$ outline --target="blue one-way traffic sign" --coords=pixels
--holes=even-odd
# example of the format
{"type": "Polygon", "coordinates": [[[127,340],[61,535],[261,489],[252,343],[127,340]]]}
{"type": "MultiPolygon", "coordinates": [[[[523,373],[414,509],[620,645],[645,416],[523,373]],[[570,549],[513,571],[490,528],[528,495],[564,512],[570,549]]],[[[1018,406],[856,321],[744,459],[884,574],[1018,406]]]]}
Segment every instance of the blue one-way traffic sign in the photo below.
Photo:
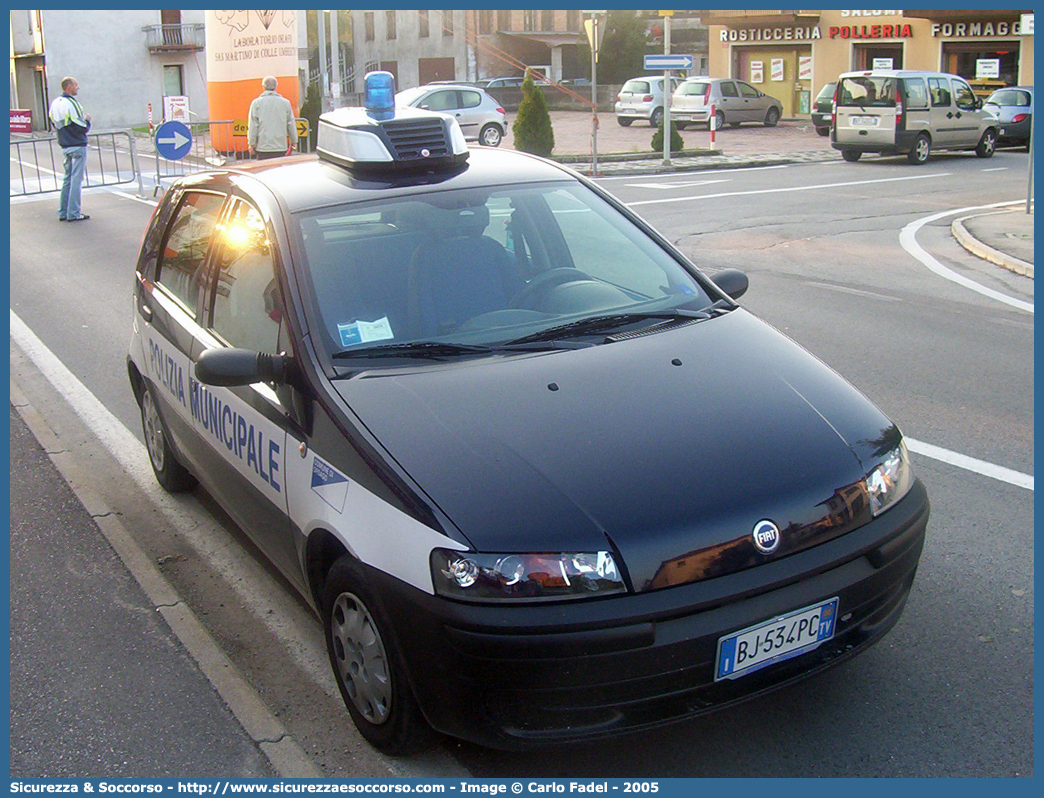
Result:
{"type": "Polygon", "coordinates": [[[179,160],[185,157],[191,149],[192,141],[192,135],[188,127],[179,121],[169,121],[162,124],[157,128],[155,136],[156,149],[160,156],[169,160],[179,160]]]}
{"type": "Polygon", "coordinates": [[[694,68],[694,60],[692,55],[665,55],[648,55],[644,56],[644,68],[647,70],[663,70],[684,69],[688,70],[694,68]]]}

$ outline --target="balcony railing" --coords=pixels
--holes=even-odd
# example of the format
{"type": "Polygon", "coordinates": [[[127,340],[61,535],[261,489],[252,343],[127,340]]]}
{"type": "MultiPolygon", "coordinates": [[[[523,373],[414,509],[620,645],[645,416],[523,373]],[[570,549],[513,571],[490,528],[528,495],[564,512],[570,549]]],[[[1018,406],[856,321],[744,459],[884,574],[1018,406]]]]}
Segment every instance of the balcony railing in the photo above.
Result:
{"type": "Polygon", "coordinates": [[[151,53],[168,51],[199,50],[205,49],[205,25],[201,23],[188,23],[186,24],[167,24],[149,25],[142,28],[146,35],[146,45],[151,53]]]}

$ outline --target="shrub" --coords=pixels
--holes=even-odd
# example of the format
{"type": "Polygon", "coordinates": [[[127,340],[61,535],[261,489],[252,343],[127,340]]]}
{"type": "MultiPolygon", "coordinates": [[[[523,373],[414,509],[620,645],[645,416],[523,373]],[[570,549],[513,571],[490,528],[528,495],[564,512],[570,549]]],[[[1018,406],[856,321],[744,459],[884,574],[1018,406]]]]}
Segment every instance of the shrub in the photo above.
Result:
{"type": "MultiPolygon", "coordinates": [[[[670,149],[672,153],[680,152],[684,147],[684,142],[673,120],[671,120],[671,126],[670,149]]],[[[652,138],[651,147],[654,152],[662,152],[664,147],[663,134],[664,136],[664,128],[662,120],[660,125],[657,129],[652,138]]]]}
{"type": "Polygon", "coordinates": [[[527,73],[522,87],[523,95],[512,129],[515,149],[545,157],[550,155],[554,147],[554,136],[550,117],[544,96],[540,88],[535,85],[531,74],[527,73]]]}

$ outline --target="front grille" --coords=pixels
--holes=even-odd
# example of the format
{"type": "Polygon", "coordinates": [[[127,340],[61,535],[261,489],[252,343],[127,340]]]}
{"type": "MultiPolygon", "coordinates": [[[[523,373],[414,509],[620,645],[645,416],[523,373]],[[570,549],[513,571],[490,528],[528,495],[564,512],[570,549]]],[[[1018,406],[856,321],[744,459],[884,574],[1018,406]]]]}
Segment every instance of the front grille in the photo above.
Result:
{"type": "Polygon", "coordinates": [[[429,158],[444,157],[451,154],[445,123],[439,119],[391,121],[382,124],[392,150],[393,157],[398,161],[421,160],[429,158]],[[422,150],[427,150],[427,155],[422,155],[422,150]]]}

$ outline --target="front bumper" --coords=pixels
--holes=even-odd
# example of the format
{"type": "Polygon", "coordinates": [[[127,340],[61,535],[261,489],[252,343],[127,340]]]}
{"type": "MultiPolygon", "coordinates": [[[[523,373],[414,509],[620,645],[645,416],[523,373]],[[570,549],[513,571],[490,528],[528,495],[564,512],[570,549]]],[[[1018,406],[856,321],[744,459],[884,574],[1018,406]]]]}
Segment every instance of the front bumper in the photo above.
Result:
{"type": "Polygon", "coordinates": [[[874,643],[899,619],[916,571],[930,510],[926,491],[918,480],[906,498],[881,517],[843,536],[806,551],[758,567],[706,581],[642,594],[554,605],[484,606],[457,603],[423,593],[376,572],[406,658],[412,688],[427,719],[437,730],[491,747],[514,750],[553,743],[591,740],[677,722],[764,693],[833,665],[874,643]],[[833,596],[840,598],[836,636],[813,650],[735,680],[713,681],[716,652],[719,637],[833,596]]]}

